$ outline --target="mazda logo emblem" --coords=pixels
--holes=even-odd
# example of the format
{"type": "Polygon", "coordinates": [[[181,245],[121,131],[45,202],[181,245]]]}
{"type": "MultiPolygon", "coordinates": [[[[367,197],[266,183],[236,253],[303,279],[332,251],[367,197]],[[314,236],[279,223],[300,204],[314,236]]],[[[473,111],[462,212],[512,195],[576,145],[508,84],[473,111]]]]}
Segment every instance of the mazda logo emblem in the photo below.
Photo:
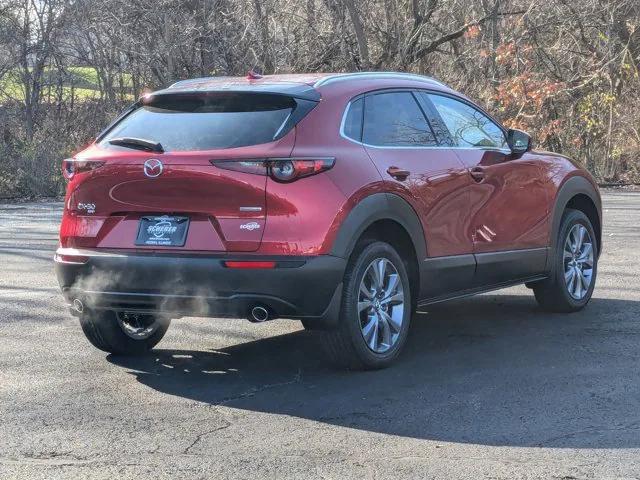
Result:
{"type": "Polygon", "coordinates": [[[161,161],[157,159],[148,159],[144,164],[144,173],[147,177],[152,178],[158,177],[163,171],[163,165],[161,161]]]}

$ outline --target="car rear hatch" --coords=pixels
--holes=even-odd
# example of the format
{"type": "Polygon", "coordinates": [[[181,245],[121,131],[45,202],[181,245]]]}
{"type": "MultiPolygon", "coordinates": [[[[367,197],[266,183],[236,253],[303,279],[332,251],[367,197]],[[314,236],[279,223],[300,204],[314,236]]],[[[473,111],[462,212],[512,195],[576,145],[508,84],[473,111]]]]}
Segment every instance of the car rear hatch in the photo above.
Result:
{"type": "Polygon", "coordinates": [[[294,96],[290,92],[268,91],[264,87],[259,90],[189,91],[174,92],[169,89],[145,98],[110,127],[96,142],[73,161],[66,212],[61,231],[62,246],[152,250],[183,249],[192,251],[249,252],[259,248],[266,219],[266,176],[214,166],[213,162],[223,160],[237,161],[289,156],[295,143],[295,124],[317,104],[315,90],[294,96]]]}

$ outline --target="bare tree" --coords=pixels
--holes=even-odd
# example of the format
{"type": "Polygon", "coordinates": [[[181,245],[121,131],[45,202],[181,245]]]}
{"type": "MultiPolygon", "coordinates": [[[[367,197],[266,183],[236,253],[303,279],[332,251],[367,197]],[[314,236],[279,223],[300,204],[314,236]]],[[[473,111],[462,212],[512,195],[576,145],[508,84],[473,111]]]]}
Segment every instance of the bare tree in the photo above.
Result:
{"type": "Polygon", "coordinates": [[[507,125],[531,130],[539,146],[558,150],[583,161],[598,178],[608,180],[640,181],[640,4],[635,0],[467,0],[109,0],[0,0],[0,187],[29,191],[55,191],[62,183],[56,168],[60,157],[93,136],[105,121],[147,89],[160,88],[182,78],[212,75],[242,75],[257,65],[266,73],[307,71],[402,70],[437,76],[498,112],[507,125]],[[8,162],[19,162],[25,172],[39,161],[48,164],[46,178],[36,184],[26,172],[21,187],[3,187],[2,172],[8,162]]]}

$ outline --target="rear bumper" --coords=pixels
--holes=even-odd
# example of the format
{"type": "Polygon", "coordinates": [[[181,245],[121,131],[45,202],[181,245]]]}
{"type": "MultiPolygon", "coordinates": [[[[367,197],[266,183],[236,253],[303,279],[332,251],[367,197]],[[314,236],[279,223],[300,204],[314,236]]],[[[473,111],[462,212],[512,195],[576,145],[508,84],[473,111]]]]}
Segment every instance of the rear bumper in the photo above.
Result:
{"type": "Polygon", "coordinates": [[[215,317],[245,317],[254,305],[264,306],[276,317],[317,319],[319,323],[329,324],[336,319],[341,299],[341,283],[346,263],[344,259],[335,256],[295,257],[218,256],[181,254],[128,254],[94,251],[59,249],[58,256],[83,256],[86,263],[55,262],[56,276],[69,307],[78,298],[86,308],[161,313],[176,317],[187,315],[215,317]],[[271,269],[234,269],[225,267],[223,262],[230,260],[276,260],[276,267],[271,269]]]}

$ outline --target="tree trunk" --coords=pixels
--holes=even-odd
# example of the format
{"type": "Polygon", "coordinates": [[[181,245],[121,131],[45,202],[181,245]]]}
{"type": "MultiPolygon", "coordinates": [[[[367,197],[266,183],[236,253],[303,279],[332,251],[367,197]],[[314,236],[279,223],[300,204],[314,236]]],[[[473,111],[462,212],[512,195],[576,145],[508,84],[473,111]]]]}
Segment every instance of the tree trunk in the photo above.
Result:
{"type": "Polygon", "coordinates": [[[343,0],[349,14],[355,32],[360,58],[360,70],[367,70],[370,66],[369,52],[367,39],[364,30],[359,14],[354,4],[353,0],[343,0]]]}

